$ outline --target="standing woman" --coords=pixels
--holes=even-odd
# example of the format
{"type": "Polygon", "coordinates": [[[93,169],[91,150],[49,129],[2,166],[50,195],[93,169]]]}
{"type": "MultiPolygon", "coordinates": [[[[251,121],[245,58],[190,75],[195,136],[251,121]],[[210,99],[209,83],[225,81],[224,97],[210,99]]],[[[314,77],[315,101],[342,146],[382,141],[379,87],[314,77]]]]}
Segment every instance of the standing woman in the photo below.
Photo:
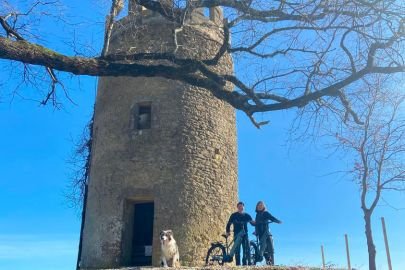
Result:
{"type": "Polygon", "coordinates": [[[266,212],[266,207],[263,201],[259,201],[256,206],[255,230],[255,235],[259,238],[260,246],[258,261],[262,261],[264,252],[267,250],[266,262],[267,262],[273,265],[274,263],[274,253],[273,244],[270,238],[269,225],[269,221],[271,221],[280,224],[282,222],[273,216],[267,211],[266,212]]]}

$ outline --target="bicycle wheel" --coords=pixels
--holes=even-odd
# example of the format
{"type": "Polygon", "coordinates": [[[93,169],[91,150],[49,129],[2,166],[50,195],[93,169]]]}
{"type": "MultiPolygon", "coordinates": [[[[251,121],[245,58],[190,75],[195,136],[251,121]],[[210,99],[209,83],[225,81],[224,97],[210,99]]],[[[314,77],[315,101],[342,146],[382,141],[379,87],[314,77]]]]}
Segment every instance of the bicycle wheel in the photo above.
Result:
{"type": "Polygon", "coordinates": [[[222,244],[213,244],[209,249],[207,253],[206,260],[206,266],[222,265],[224,264],[225,248],[222,244]]]}
{"type": "Polygon", "coordinates": [[[258,249],[256,243],[255,243],[252,241],[250,241],[249,244],[249,251],[250,261],[250,265],[256,265],[257,261],[258,249]]]}

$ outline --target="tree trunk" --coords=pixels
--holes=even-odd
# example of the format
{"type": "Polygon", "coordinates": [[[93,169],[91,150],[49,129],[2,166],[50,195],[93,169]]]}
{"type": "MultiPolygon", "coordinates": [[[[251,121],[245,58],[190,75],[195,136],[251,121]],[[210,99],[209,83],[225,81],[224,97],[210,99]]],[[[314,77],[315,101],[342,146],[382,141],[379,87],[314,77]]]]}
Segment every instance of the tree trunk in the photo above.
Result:
{"type": "Polygon", "coordinates": [[[365,230],[367,242],[368,251],[369,259],[369,270],[376,270],[376,251],[373,239],[372,231],[371,226],[371,216],[372,212],[368,209],[364,210],[365,230]]]}

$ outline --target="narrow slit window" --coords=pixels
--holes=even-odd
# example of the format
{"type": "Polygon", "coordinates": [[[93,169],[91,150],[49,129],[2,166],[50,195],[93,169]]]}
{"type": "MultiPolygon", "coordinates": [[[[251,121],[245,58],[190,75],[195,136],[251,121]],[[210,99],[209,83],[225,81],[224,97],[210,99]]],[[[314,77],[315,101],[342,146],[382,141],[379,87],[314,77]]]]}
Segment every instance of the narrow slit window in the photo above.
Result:
{"type": "Polygon", "coordinates": [[[151,127],[151,104],[140,104],[138,107],[137,117],[137,121],[136,126],[138,130],[146,129],[150,129],[151,127]]]}

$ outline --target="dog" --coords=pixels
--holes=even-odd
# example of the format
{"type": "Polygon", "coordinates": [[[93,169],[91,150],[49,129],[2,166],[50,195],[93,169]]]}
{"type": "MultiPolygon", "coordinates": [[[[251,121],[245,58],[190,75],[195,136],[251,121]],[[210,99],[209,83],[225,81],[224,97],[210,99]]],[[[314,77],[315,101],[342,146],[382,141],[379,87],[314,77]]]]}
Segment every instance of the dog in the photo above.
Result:
{"type": "Polygon", "coordinates": [[[161,252],[161,265],[164,267],[180,267],[179,254],[178,247],[176,242],[173,236],[173,234],[172,230],[163,230],[160,232],[161,252]]]}

